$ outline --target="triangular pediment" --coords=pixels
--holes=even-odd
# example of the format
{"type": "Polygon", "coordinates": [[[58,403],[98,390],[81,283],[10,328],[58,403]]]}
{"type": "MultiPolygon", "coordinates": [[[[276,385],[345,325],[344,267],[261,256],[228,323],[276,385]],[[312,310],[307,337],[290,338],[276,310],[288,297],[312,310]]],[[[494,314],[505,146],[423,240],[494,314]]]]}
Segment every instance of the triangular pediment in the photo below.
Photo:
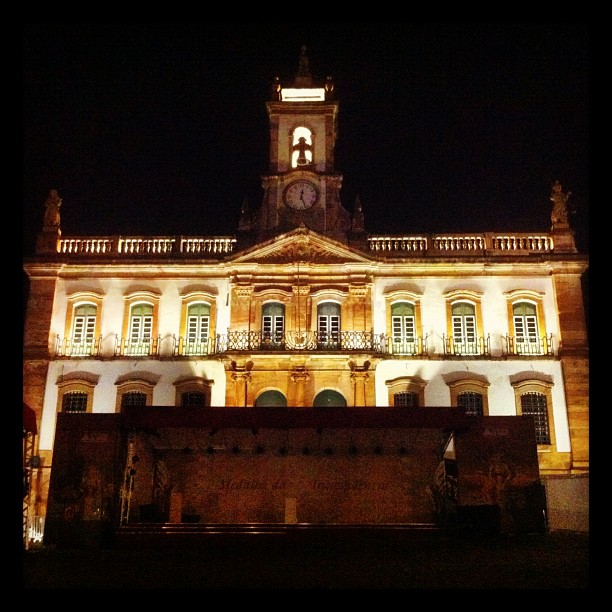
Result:
{"type": "Polygon", "coordinates": [[[277,236],[253,247],[240,252],[229,260],[233,263],[290,263],[294,261],[332,264],[351,263],[369,263],[371,259],[344,244],[317,233],[303,226],[302,226],[291,231],[277,236]]]}

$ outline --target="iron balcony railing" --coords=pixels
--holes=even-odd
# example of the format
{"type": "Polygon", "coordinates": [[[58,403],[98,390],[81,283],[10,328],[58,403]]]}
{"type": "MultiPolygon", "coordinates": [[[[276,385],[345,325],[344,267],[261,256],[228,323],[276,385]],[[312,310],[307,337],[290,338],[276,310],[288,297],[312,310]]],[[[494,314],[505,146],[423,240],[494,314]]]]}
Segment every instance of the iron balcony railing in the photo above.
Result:
{"type": "Polygon", "coordinates": [[[424,356],[428,355],[427,342],[428,336],[423,337],[415,337],[404,339],[398,339],[394,338],[388,339],[387,350],[385,351],[387,354],[408,356],[424,356]]]}
{"type": "Polygon", "coordinates": [[[157,338],[153,338],[134,340],[127,338],[122,338],[116,337],[115,356],[143,357],[150,356],[159,356],[159,351],[161,339],[159,336],[157,338]]]}
{"type": "Polygon", "coordinates": [[[100,355],[102,341],[102,337],[80,341],[76,341],[71,338],[62,338],[57,334],[55,346],[55,357],[94,357],[100,355]]]}
{"type": "Polygon", "coordinates": [[[543,336],[539,338],[521,336],[521,337],[505,335],[506,355],[515,355],[536,356],[541,355],[546,356],[550,356],[554,354],[553,340],[552,333],[548,336],[543,336]]]}
{"type": "MultiPolygon", "coordinates": [[[[368,352],[383,355],[426,357],[430,355],[428,335],[398,340],[383,334],[361,331],[348,331],[325,333],[314,331],[287,331],[283,333],[271,334],[267,332],[242,330],[238,331],[228,330],[227,334],[220,334],[201,341],[194,341],[181,336],[159,337],[136,341],[112,335],[82,342],[75,342],[69,338],[55,337],[55,357],[78,358],[97,358],[113,355],[117,357],[187,357],[207,355],[222,355],[227,353],[244,351],[267,352],[302,351],[368,352]]],[[[517,337],[508,335],[501,338],[503,355],[530,356],[554,356],[553,335],[538,338],[517,337]]],[[[490,335],[470,340],[464,338],[442,335],[444,356],[454,357],[475,356],[491,356],[490,335]]]]}
{"type": "Polygon", "coordinates": [[[218,343],[217,338],[213,337],[197,341],[179,336],[180,337],[173,336],[173,356],[193,356],[214,354],[218,343]]]}
{"type": "Polygon", "coordinates": [[[385,334],[376,334],[372,332],[358,331],[346,331],[325,333],[316,331],[292,331],[276,334],[265,333],[260,331],[230,331],[225,335],[218,335],[215,350],[216,354],[238,351],[332,351],[364,351],[382,354],[387,353],[387,340],[385,334]]]}
{"type": "Polygon", "coordinates": [[[443,340],[444,354],[447,356],[490,356],[490,335],[484,337],[476,338],[469,340],[464,337],[457,337],[442,335],[443,340]]]}

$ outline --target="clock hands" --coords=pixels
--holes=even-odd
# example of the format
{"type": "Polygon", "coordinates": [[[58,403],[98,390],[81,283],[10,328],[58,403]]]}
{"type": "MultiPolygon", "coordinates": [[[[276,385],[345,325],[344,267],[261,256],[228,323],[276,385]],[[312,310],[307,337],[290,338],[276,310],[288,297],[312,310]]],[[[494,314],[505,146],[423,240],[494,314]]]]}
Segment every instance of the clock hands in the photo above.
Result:
{"type": "Polygon", "coordinates": [[[317,193],[314,187],[308,181],[302,180],[292,181],[286,188],[283,198],[286,205],[296,210],[300,210],[304,211],[311,208],[315,203],[317,199],[317,193]]]}

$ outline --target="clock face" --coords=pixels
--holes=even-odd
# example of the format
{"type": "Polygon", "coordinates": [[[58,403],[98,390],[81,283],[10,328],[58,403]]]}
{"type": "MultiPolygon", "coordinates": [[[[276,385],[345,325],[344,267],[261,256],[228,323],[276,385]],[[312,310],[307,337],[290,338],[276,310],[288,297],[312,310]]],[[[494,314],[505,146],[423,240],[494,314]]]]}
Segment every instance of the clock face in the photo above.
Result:
{"type": "Polygon", "coordinates": [[[287,206],[299,210],[306,210],[312,207],[316,202],[318,198],[318,192],[316,186],[311,182],[304,180],[298,180],[289,184],[284,193],[284,201],[287,206]]]}

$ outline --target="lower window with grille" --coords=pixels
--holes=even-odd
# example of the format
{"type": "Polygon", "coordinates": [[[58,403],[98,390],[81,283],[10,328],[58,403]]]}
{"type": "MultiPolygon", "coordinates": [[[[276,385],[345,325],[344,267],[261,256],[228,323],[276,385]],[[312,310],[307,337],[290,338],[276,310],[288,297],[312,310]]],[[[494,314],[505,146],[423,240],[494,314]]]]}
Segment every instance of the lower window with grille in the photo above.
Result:
{"type": "Polygon", "coordinates": [[[395,393],[393,397],[394,407],[414,408],[419,407],[419,398],[416,392],[403,391],[405,392],[401,392],[395,393]]]}
{"type": "Polygon", "coordinates": [[[134,406],[146,406],[147,397],[145,393],[139,392],[125,392],[121,397],[121,406],[122,408],[134,406]]]}
{"type": "Polygon", "coordinates": [[[465,415],[470,416],[483,416],[483,398],[480,393],[468,391],[458,394],[457,401],[458,408],[462,410],[465,415]]]}
{"type": "Polygon", "coordinates": [[[83,413],[87,411],[87,405],[88,395],[84,392],[69,392],[64,394],[62,400],[62,412],[83,413]]]}
{"type": "Polygon", "coordinates": [[[190,391],[188,392],[184,392],[181,397],[181,405],[184,407],[204,407],[206,404],[206,395],[201,392],[196,392],[190,391]]]}
{"type": "Polygon", "coordinates": [[[551,443],[550,438],[550,433],[548,417],[547,398],[545,394],[534,392],[529,392],[521,395],[521,407],[523,415],[531,415],[534,419],[536,442],[539,445],[548,445],[551,443]]]}

